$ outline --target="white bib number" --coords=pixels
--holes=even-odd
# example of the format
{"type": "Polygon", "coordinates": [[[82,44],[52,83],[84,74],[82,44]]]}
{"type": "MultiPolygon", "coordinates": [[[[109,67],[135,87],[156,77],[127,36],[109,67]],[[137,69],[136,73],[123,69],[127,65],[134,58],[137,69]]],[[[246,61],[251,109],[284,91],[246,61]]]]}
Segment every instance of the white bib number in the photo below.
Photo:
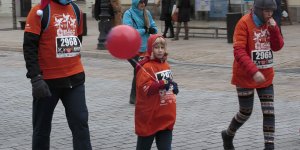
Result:
{"type": "MultiPolygon", "coordinates": [[[[173,85],[170,85],[169,89],[167,92],[165,89],[161,89],[159,92],[160,96],[160,106],[164,106],[172,103],[176,103],[176,100],[175,95],[172,90],[173,90],[173,85]]],[[[173,79],[173,76],[171,70],[165,70],[163,71],[162,71],[155,73],[156,79],[159,80],[164,80],[173,79]]]]}
{"type": "Polygon", "coordinates": [[[63,36],[61,37],[56,37],[56,57],[59,58],[74,57],[80,54],[81,47],[81,43],[77,36],[63,36]]]}
{"type": "Polygon", "coordinates": [[[273,54],[271,50],[253,50],[251,53],[252,60],[256,65],[259,69],[264,69],[273,67],[273,54]]]}

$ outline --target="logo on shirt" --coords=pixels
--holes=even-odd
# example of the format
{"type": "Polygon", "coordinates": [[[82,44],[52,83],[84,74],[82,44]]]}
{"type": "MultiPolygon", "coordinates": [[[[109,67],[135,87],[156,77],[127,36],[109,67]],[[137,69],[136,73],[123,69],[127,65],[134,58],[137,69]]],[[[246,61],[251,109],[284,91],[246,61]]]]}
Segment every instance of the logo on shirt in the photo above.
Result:
{"type": "Polygon", "coordinates": [[[253,38],[255,45],[255,49],[258,50],[269,50],[270,48],[270,34],[268,30],[266,29],[261,29],[257,30],[254,30],[254,38],[253,38]]]}
{"type": "Polygon", "coordinates": [[[58,37],[63,36],[70,36],[75,35],[77,27],[76,18],[75,16],[74,19],[71,15],[67,14],[62,13],[64,14],[60,15],[55,15],[54,20],[55,18],[55,25],[54,25],[57,29],[57,35],[58,37]]]}

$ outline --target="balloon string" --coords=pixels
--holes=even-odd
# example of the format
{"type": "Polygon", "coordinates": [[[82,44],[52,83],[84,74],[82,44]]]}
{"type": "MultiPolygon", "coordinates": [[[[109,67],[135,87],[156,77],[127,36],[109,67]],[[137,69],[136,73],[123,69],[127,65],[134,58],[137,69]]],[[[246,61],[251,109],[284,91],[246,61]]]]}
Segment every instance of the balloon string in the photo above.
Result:
{"type": "Polygon", "coordinates": [[[132,59],[136,64],[137,65],[148,75],[155,81],[158,82],[157,80],[146,71],[144,67],[139,64],[135,59],[132,59]]]}

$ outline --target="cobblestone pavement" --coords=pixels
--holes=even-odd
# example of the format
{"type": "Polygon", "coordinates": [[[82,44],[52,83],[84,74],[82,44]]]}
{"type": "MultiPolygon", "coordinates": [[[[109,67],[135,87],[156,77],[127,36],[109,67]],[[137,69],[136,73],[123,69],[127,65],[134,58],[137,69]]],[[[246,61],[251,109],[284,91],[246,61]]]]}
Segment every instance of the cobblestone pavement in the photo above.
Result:
{"type": "MultiPolygon", "coordinates": [[[[220,131],[227,127],[231,119],[238,110],[238,105],[235,87],[230,84],[232,59],[232,45],[227,43],[225,38],[216,39],[210,38],[191,38],[187,41],[181,40],[175,42],[168,39],[169,56],[174,76],[180,87],[180,92],[177,98],[177,120],[174,131],[173,144],[173,150],[222,150],[220,131]]],[[[107,51],[96,50],[98,32],[97,27],[97,22],[88,17],[88,35],[84,37],[83,50],[82,54],[87,76],[86,87],[86,93],[89,112],[89,121],[92,143],[94,150],[104,149],[109,150],[135,150],[136,138],[134,131],[134,106],[128,104],[132,75],[132,69],[127,61],[113,59],[107,51]]],[[[0,109],[0,150],[31,150],[31,136],[32,132],[31,119],[32,111],[31,84],[25,77],[26,71],[22,52],[23,30],[10,30],[11,20],[6,17],[0,19],[0,85],[1,93],[0,98],[1,102],[0,109]]],[[[299,92],[300,80],[300,59],[299,24],[282,27],[285,40],[285,47],[279,52],[275,53],[275,66],[276,74],[274,82],[275,96],[276,130],[276,148],[280,150],[300,150],[300,135],[299,131],[300,125],[300,96],[299,92]]],[[[237,150],[256,150],[263,149],[262,115],[258,98],[255,96],[255,105],[253,115],[238,132],[234,141],[237,150]]],[[[51,140],[51,149],[58,150],[72,150],[72,144],[71,133],[67,124],[63,106],[60,102],[57,107],[53,118],[51,140]]],[[[197,25],[209,25],[211,22],[190,22],[197,25]]],[[[158,21],[157,25],[161,28],[162,23],[158,21]]],[[[223,22],[217,25],[224,26],[223,22]]]]}
{"type": "MultiPolygon", "coordinates": [[[[177,120],[174,131],[173,144],[173,150],[218,150],[222,149],[222,144],[220,135],[220,131],[226,128],[238,108],[236,93],[234,87],[229,84],[231,71],[230,67],[222,66],[214,66],[205,64],[197,65],[172,63],[172,67],[175,74],[174,78],[179,84],[180,92],[177,98],[177,120]]],[[[136,137],[134,133],[134,124],[133,120],[134,106],[128,104],[129,90],[131,83],[131,78],[132,70],[127,61],[112,59],[102,59],[90,57],[83,57],[83,61],[85,66],[87,76],[86,87],[87,102],[89,110],[89,123],[93,148],[96,150],[104,149],[109,150],[131,150],[135,149],[136,137]]],[[[0,60],[0,81],[1,95],[0,116],[1,120],[0,125],[0,150],[27,150],[31,149],[31,139],[32,129],[31,124],[32,106],[31,89],[29,81],[25,77],[26,72],[22,53],[18,52],[1,51],[0,60]]],[[[276,148],[280,150],[299,150],[300,144],[300,136],[299,132],[300,124],[299,110],[300,106],[299,93],[299,82],[300,76],[299,72],[278,71],[275,80],[276,139],[276,148]]],[[[250,150],[263,149],[262,120],[262,115],[257,97],[256,97],[253,115],[238,132],[235,138],[234,143],[238,150],[250,150]]],[[[64,150],[72,150],[72,145],[71,133],[68,127],[64,113],[64,108],[60,102],[57,107],[53,118],[51,140],[51,149],[64,150]]]]}

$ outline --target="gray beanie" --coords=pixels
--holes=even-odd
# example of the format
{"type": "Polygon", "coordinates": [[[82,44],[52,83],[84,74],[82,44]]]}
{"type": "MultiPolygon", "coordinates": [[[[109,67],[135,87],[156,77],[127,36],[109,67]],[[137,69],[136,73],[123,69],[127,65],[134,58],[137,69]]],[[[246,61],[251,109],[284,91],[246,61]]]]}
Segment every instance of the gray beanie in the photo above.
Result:
{"type": "Polygon", "coordinates": [[[254,0],[254,14],[263,22],[265,22],[263,16],[263,10],[270,9],[268,10],[273,10],[273,11],[277,9],[277,6],[275,0],[254,0]]]}

